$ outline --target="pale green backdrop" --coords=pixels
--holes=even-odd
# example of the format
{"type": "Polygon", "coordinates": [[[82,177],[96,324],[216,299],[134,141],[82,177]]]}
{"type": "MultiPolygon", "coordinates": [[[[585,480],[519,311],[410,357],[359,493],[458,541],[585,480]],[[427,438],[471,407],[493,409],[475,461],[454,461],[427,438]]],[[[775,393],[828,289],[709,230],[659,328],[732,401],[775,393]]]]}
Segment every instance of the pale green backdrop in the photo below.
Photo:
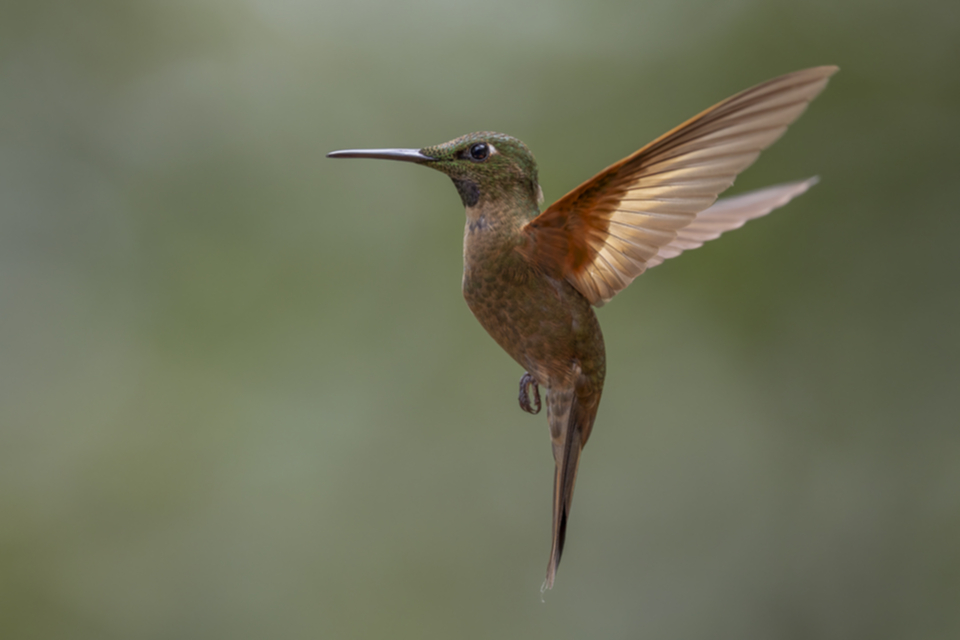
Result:
{"type": "Polygon", "coordinates": [[[0,638],[18,639],[371,638],[944,639],[960,637],[960,6],[954,1],[651,0],[639,2],[196,0],[8,0],[0,3],[0,638]],[[476,324],[459,295],[463,208],[447,177],[409,164],[325,160],[325,152],[344,147],[421,147],[476,130],[499,130],[524,139],[538,156],[547,202],[715,101],[781,73],[824,63],[843,68],[799,122],[734,186],[734,191],[820,174],[821,184],[780,212],[651,271],[599,312],[608,344],[609,378],[593,437],[584,454],[565,555],[555,590],[539,598],[549,547],[552,462],[544,416],[530,417],[516,407],[518,368],[476,324]]]}

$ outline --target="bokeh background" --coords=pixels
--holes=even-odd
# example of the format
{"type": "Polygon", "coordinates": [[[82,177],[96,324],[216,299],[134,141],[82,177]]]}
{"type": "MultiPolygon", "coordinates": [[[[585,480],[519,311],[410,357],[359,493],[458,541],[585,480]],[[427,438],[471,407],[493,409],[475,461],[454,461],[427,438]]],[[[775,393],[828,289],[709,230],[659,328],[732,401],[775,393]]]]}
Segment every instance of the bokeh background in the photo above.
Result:
{"type": "Polygon", "coordinates": [[[960,638],[960,5],[955,2],[706,0],[410,2],[305,0],[7,1],[0,3],[0,638],[251,638],[960,638]],[[790,132],[740,178],[733,192],[820,174],[821,184],[783,210],[649,272],[599,312],[608,344],[609,376],[596,428],[584,455],[565,556],[556,587],[541,603],[540,587],[549,549],[552,461],[544,416],[530,417],[516,407],[519,369],[476,324],[460,297],[462,207],[447,177],[409,164],[325,160],[324,152],[345,147],[421,147],[477,130],[504,131],[525,140],[537,155],[547,202],[717,100],[778,74],[823,63],[843,69],[790,132]]]}

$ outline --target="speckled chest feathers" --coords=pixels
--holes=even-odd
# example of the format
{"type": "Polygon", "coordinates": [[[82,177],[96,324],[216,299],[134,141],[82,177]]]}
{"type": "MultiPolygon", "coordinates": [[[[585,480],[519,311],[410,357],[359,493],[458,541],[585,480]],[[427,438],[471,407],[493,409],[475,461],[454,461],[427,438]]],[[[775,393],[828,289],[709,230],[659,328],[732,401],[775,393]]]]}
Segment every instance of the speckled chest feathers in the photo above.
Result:
{"type": "Polygon", "coordinates": [[[526,241],[520,229],[527,216],[517,216],[515,211],[504,212],[492,203],[482,207],[468,207],[464,235],[463,295],[472,313],[497,343],[541,384],[547,387],[570,384],[574,363],[579,363],[581,371],[597,377],[596,382],[602,385],[604,366],[604,348],[601,330],[589,302],[566,281],[540,272],[524,258],[517,249],[526,241]]]}

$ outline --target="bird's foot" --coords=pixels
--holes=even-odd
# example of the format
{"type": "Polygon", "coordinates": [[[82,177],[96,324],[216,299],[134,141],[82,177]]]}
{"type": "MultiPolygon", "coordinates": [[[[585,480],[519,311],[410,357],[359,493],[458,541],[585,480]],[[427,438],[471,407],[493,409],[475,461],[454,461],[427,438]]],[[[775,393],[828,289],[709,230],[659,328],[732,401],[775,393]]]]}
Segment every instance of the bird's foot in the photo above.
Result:
{"type": "Polygon", "coordinates": [[[519,386],[519,406],[525,411],[532,414],[536,414],[540,412],[541,408],[541,400],[538,383],[529,372],[525,372],[520,381],[519,386]],[[532,397],[530,391],[532,385],[532,397]],[[531,397],[534,402],[531,404],[531,397]]]}

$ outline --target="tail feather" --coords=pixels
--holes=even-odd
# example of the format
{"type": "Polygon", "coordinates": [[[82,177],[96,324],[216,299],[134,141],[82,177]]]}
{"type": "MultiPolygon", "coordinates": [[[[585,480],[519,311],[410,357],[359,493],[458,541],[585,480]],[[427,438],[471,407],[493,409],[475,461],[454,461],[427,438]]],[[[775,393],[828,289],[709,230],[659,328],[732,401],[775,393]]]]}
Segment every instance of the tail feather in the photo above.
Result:
{"type": "Polygon", "coordinates": [[[556,468],[554,482],[552,545],[543,589],[552,589],[563,550],[567,526],[581,453],[585,440],[584,435],[589,433],[592,426],[599,400],[585,404],[578,395],[574,387],[564,389],[549,389],[547,394],[548,419],[550,427],[556,468]]]}
{"type": "Polygon", "coordinates": [[[554,482],[552,545],[547,570],[545,588],[552,589],[564,546],[567,526],[582,446],[579,430],[570,426],[567,430],[567,436],[560,456],[556,460],[556,466],[554,482]]]}

